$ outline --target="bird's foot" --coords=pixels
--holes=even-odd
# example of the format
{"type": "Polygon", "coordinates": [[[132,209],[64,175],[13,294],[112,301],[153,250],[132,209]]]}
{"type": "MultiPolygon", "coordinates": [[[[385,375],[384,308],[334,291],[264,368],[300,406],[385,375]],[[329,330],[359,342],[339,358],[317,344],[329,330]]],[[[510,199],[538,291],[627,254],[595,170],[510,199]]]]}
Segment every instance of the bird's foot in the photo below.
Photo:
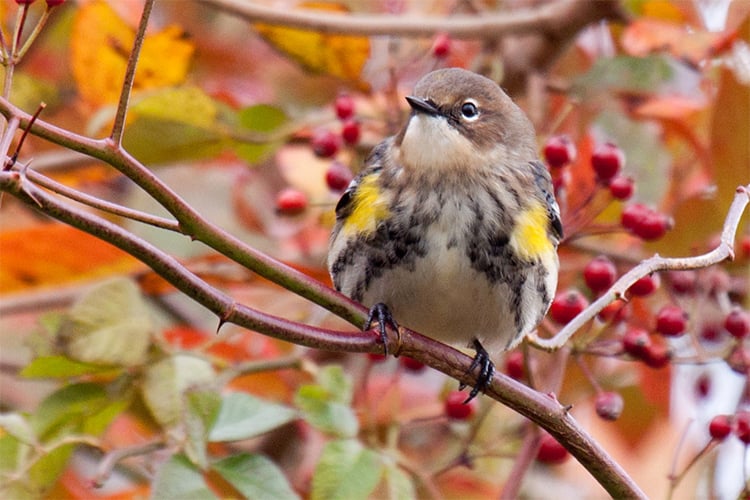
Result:
{"type": "MultiPolygon", "coordinates": [[[[477,339],[474,339],[473,343],[476,353],[470,366],[468,372],[471,373],[478,368],[477,380],[464,403],[466,404],[476,397],[480,391],[484,391],[490,384],[495,372],[495,367],[488,353],[477,339]]],[[[466,384],[461,383],[459,387],[460,390],[466,387],[466,384]]]]}
{"type": "Polygon", "coordinates": [[[383,303],[377,303],[370,309],[367,320],[364,325],[364,330],[369,330],[376,321],[379,328],[379,335],[384,347],[384,354],[388,357],[388,345],[387,326],[398,332],[398,325],[392,315],[387,305],[383,303]]]}

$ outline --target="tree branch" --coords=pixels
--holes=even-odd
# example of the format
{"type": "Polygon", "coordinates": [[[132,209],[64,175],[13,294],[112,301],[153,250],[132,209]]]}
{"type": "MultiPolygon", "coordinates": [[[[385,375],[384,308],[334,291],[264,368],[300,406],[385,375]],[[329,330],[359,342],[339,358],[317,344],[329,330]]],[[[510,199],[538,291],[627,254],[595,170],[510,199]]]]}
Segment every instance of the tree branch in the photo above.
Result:
{"type": "MultiPolygon", "coordinates": [[[[260,275],[317,304],[359,327],[363,325],[367,315],[365,308],[301,272],[259,251],[205,220],[201,215],[150,170],[109,139],[97,140],[82,136],[37,119],[29,128],[33,134],[54,143],[108,163],[134,182],[175,217],[183,234],[201,242],[260,275]]],[[[31,116],[13,105],[7,100],[0,97],[0,113],[9,119],[16,118],[20,127],[28,128],[31,116]]]]}
{"type": "Polygon", "coordinates": [[[609,290],[592,303],[577,316],[562,328],[554,337],[548,339],[540,338],[535,331],[527,336],[527,340],[533,345],[543,350],[554,351],[567,343],[574,334],[598,314],[606,306],[617,299],[624,298],[629,288],[639,279],[656,271],[663,270],[682,270],[704,268],[734,257],[733,247],[737,230],[744,211],[750,200],[750,185],[738,187],[733,201],[729,209],[723,226],[720,243],[715,249],[703,255],[681,258],[663,258],[657,254],[635,266],[616,281],[609,290]]]}
{"type": "MultiPolygon", "coordinates": [[[[420,15],[386,15],[370,13],[342,15],[319,10],[305,9],[280,9],[241,0],[200,0],[204,3],[252,22],[260,22],[316,31],[322,33],[368,36],[381,35],[427,37],[439,32],[447,33],[456,38],[497,38],[503,35],[534,31],[557,32],[570,9],[582,11],[591,10],[591,2],[584,0],[564,0],[544,4],[538,7],[514,11],[486,12],[481,15],[454,15],[441,17],[420,15]]],[[[604,4],[610,4],[608,17],[619,18],[624,16],[617,1],[607,0],[593,10],[603,10],[604,4]]]]}
{"type": "Polygon", "coordinates": [[[325,350],[349,352],[382,352],[382,346],[378,346],[374,335],[358,332],[338,332],[305,325],[267,314],[236,302],[229,296],[209,285],[194,274],[175,258],[110,221],[61,201],[29,181],[18,171],[0,172],[0,190],[8,192],[27,205],[69,225],[93,235],[125,251],[145,264],[179,290],[217,315],[221,323],[231,322],[248,329],[297,344],[325,350]]]}
{"type": "Polygon", "coordinates": [[[38,185],[65,197],[99,210],[156,227],[176,232],[180,232],[179,224],[172,220],[136,210],[101,199],[71,188],[62,184],[31,169],[25,167],[24,174],[28,179],[38,185]]]}
{"type": "MultiPolygon", "coordinates": [[[[142,261],[178,289],[219,316],[221,323],[228,322],[286,341],[318,349],[343,352],[382,352],[383,348],[374,332],[333,331],[300,324],[258,311],[236,302],[230,297],[210,286],[193,274],[176,259],[113,223],[62,201],[30,182],[18,171],[0,172],[0,190],[7,191],[29,206],[74,227],[89,233],[122,249],[142,261]]],[[[496,374],[487,395],[534,421],[553,435],[581,462],[610,494],[616,497],[644,497],[639,489],[625,473],[596,442],[592,440],[557,401],[503,375],[496,374]]],[[[402,327],[397,335],[389,335],[389,351],[414,358],[462,382],[471,385],[476,383],[474,374],[468,371],[473,359],[451,347],[402,327]]]]}

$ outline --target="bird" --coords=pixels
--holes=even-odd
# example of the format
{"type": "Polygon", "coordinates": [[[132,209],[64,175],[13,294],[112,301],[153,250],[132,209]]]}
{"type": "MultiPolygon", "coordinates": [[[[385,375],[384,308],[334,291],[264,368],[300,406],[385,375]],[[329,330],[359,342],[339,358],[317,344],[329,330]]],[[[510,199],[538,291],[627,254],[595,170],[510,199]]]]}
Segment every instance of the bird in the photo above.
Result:
{"type": "Polygon", "coordinates": [[[458,348],[473,347],[475,354],[469,371],[479,371],[466,403],[488,387],[495,373],[494,358],[519,344],[542,321],[556,292],[559,264],[557,249],[564,232],[549,170],[538,158],[535,129],[528,118],[494,80],[461,68],[444,68],[427,73],[416,84],[411,95],[405,97],[411,112],[399,132],[376,145],[335,206],[336,218],[330,239],[327,265],[334,285],[338,291],[371,309],[364,328],[368,329],[378,322],[383,343],[387,345],[386,326],[403,326],[458,348]]]}

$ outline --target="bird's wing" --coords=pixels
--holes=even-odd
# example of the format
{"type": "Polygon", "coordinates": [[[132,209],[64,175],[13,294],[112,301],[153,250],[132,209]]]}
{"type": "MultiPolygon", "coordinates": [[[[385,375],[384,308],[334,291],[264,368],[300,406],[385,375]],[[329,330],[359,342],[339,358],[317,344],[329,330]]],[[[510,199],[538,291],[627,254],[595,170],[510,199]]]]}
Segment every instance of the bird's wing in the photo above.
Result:
{"type": "Polygon", "coordinates": [[[554,235],[560,240],[563,238],[563,230],[559,206],[554,196],[554,189],[550,175],[545,165],[538,161],[531,161],[532,169],[537,186],[540,190],[546,204],[548,212],[548,216],[550,223],[550,227],[554,235]]]}

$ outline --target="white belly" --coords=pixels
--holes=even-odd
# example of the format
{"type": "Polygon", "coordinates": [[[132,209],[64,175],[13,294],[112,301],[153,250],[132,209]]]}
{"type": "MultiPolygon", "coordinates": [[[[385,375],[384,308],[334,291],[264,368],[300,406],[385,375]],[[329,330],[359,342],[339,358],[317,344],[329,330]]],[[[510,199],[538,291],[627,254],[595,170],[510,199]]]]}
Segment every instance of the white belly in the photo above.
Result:
{"type": "Polygon", "coordinates": [[[433,244],[424,258],[417,259],[413,270],[402,268],[390,269],[372,282],[362,301],[369,306],[380,301],[386,303],[398,323],[423,334],[461,348],[468,346],[474,339],[478,339],[489,352],[503,351],[517,334],[514,322],[514,314],[510,311],[508,286],[503,283],[492,284],[480,273],[473,269],[463,248],[455,247],[447,248],[447,234],[434,230],[429,239],[433,244]]]}

